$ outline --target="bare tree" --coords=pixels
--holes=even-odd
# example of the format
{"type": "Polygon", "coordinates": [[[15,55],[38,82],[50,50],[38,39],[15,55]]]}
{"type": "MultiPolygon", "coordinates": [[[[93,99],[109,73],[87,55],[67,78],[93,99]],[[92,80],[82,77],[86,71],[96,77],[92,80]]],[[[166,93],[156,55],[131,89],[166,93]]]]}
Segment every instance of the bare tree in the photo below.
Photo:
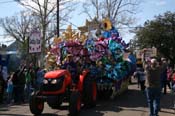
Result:
{"type": "MultiPolygon", "coordinates": [[[[42,35],[42,48],[45,49],[46,43],[50,44],[50,39],[54,36],[56,35],[57,17],[57,5],[56,0],[26,0],[28,1],[19,0],[18,2],[23,6],[28,9],[34,12],[35,16],[38,17],[40,24],[39,30],[40,28],[42,35]]],[[[59,26],[61,26],[69,19],[69,15],[73,10],[73,5],[74,7],[72,0],[59,0],[59,26]]]]}
{"type": "Polygon", "coordinates": [[[137,7],[140,3],[140,0],[90,0],[83,3],[83,9],[84,7],[83,13],[86,13],[90,19],[91,20],[95,17],[99,20],[105,17],[107,17],[111,19],[115,24],[115,25],[119,26],[123,25],[128,26],[133,23],[134,19],[132,16],[136,13],[137,9],[137,7]]]}
{"type": "MultiPolygon", "coordinates": [[[[38,28],[40,29],[42,34],[41,33],[42,37],[41,36],[42,40],[42,49],[45,49],[45,45],[47,40],[51,38],[47,37],[47,32],[48,26],[53,18],[54,18],[54,16],[53,12],[56,8],[56,4],[54,4],[49,10],[48,6],[49,2],[48,0],[41,1],[39,0],[35,0],[21,1],[19,0],[19,3],[24,6],[28,9],[31,10],[36,18],[37,19],[39,20],[39,24],[40,24],[38,28]]],[[[34,28],[36,28],[35,26],[34,28]]]]}
{"type": "Polygon", "coordinates": [[[5,35],[9,37],[9,36],[13,38],[17,41],[18,45],[18,48],[21,48],[22,52],[27,52],[27,45],[30,29],[33,25],[37,25],[37,24],[34,20],[30,13],[25,11],[21,11],[20,13],[11,17],[8,17],[0,19],[0,24],[1,26],[4,30],[5,35]]]}

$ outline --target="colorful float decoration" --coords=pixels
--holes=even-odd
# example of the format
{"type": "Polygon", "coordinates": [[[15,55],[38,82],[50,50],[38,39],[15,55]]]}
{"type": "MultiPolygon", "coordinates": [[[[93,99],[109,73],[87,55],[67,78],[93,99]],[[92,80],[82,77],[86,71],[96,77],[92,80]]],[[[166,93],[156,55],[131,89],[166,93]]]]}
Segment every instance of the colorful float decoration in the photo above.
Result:
{"type": "MultiPolygon", "coordinates": [[[[78,63],[83,56],[88,56],[95,66],[96,71],[94,71],[98,77],[94,75],[94,78],[96,78],[99,90],[102,91],[108,89],[113,91],[113,93],[111,94],[117,93],[121,93],[118,91],[122,91],[123,88],[127,88],[129,80],[130,75],[135,71],[135,64],[128,56],[127,60],[122,58],[125,52],[129,45],[125,43],[125,42],[122,38],[118,32],[118,31],[112,24],[109,18],[107,18],[97,25],[96,30],[95,29],[91,30],[88,30],[88,32],[78,32],[72,31],[72,30],[71,26],[68,26],[67,30],[58,38],[54,38],[54,43],[47,56],[46,63],[48,63],[46,66],[47,69],[54,66],[48,66],[56,64],[59,66],[66,57],[67,55],[71,53],[74,57],[74,61],[78,63]],[[63,53],[59,53],[61,48],[63,53]],[[72,46],[77,46],[75,47],[70,47],[72,46]],[[66,46],[65,50],[64,46],[66,46]]],[[[49,69],[52,70],[54,69],[49,69]]]]}

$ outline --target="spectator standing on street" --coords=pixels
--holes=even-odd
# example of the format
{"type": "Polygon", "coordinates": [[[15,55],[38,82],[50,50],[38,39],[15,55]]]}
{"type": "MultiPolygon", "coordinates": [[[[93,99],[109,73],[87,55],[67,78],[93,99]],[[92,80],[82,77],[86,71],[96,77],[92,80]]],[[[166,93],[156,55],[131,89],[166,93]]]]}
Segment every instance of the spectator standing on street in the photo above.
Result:
{"type": "Polygon", "coordinates": [[[3,103],[3,99],[5,86],[5,79],[4,81],[3,77],[1,70],[1,67],[0,70],[0,103],[1,105],[3,103]]]}
{"type": "Polygon", "coordinates": [[[171,66],[168,66],[167,73],[167,84],[170,90],[171,90],[172,86],[172,80],[173,70],[171,66]]]}
{"type": "Polygon", "coordinates": [[[148,64],[145,65],[146,77],[146,95],[149,108],[150,112],[150,116],[158,116],[158,113],[160,109],[160,104],[161,88],[161,82],[160,78],[161,72],[161,66],[157,64],[159,63],[157,61],[154,57],[153,59],[151,59],[150,65],[148,64]]]}
{"type": "Polygon", "coordinates": [[[19,82],[18,73],[21,71],[19,69],[15,71],[12,78],[13,86],[13,91],[14,99],[14,103],[18,103],[19,101],[19,92],[20,94],[19,87],[19,82]]]}
{"type": "Polygon", "coordinates": [[[14,72],[10,75],[10,76],[7,81],[7,91],[6,89],[7,95],[7,103],[10,104],[12,99],[13,89],[13,84],[12,80],[14,72]]]}
{"type": "Polygon", "coordinates": [[[142,91],[146,90],[145,89],[145,72],[143,66],[142,65],[138,67],[137,68],[137,69],[135,73],[134,72],[134,76],[138,79],[138,88],[140,86],[142,91]]]}
{"type": "Polygon", "coordinates": [[[34,64],[33,66],[33,63],[30,63],[29,68],[30,73],[29,71],[31,78],[31,86],[32,88],[36,88],[36,80],[37,76],[36,78],[37,69],[36,71],[34,64]]]}
{"type": "Polygon", "coordinates": [[[8,71],[6,66],[3,66],[2,69],[2,75],[5,81],[6,83],[7,81],[8,75],[8,71]]]}
{"type": "Polygon", "coordinates": [[[168,65],[165,58],[161,58],[161,63],[162,67],[161,72],[161,87],[163,91],[164,94],[168,93],[167,92],[167,87],[166,89],[167,83],[167,69],[168,65]]]}
{"type": "Polygon", "coordinates": [[[39,66],[37,69],[37,72],[36,77],[37,75],[36,81],[36,85],[37,89],[40,89],[41,86],[44,78],[45,70],[40,68],[39,66]]]}
{"type": "Polygon", "coordinates": [[[175,86],[175,70],[174,68],[173,73],[171,79],[171,87],[175,86]]]}
{"type": "Polygon", "coordinates": [[[18,90],[19,94],[18,92],[19,96],[19,103],[24,103],[25,102],[24,93],[25,83],[26,79],[25,81],[25,75],[24,71],[26,67],[24,65],[20,70],[19,74],[18,75],[19,80],[18,78],[19,84],[19,92],[18,90]]]}
{"type": "Polygon", "coordinates": [[[25,76],[26,90],[26,97],[28,101],[31,91],[32,86],[31,88],[32,85],[32,80],[30,72],[31,69],[29,68],[25,70],[25,76]]]}

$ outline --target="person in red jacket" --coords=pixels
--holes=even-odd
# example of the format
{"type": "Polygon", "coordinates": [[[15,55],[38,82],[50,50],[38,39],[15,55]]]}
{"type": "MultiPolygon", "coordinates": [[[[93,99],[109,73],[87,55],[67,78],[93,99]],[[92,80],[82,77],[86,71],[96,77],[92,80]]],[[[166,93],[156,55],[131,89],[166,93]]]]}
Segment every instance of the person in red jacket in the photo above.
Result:
{"type": "Polygon", "coordinates": [[[172,87],[175,86],[175,70],[173,70],[173,74],[171,79],[172,87]]]}
{"type": "Polygon", "coordinates": [[[172,86],[171,82],[172,82],[173,69],[171,66],[168,66],[167,71],[167,84],[169,88],[170,90],[172,86]]]}
{"type": "Polygon", "coordinates": [[[171,81],[172,84],[171,87],[172,85],[171,89],[174,96],[173,101],[173,109],[175,109],[175,70],[173,70],[173,73],[171,81]]]}

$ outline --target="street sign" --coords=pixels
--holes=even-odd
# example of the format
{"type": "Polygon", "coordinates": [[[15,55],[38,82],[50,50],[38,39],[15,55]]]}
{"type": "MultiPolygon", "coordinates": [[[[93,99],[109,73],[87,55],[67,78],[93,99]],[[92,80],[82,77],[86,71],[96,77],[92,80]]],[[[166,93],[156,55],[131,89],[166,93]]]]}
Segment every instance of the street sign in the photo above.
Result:
{"type": "Polygon", "coordinates": [[[29,39],[29,53],[36,53],[41,52],[41,36],[40,31],[39,31],[35,29],[31,32],[31,35],[29,39]]]}

